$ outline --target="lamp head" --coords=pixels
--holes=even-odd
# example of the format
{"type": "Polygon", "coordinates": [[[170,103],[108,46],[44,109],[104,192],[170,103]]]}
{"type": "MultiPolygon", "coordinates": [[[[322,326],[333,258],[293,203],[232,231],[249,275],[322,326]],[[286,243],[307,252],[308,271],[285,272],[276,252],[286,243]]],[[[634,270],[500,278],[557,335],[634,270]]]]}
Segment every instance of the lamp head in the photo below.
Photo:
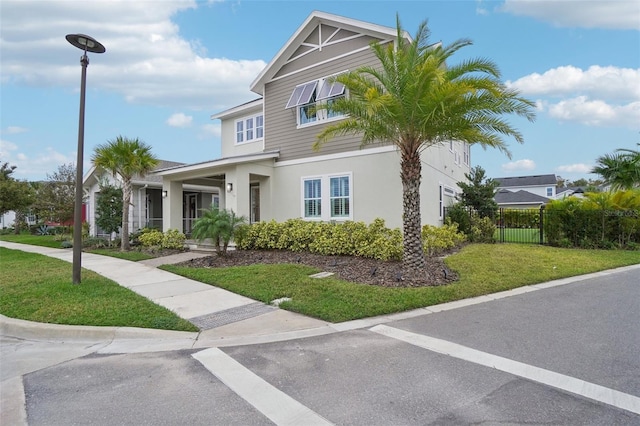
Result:
{"type": "Polygon", "coordinates": [[[99,53],[103,53],[107,50],[102,44],[93,38],[89,36],[82,34],[68,34],[65,38],[69,43],[78,48],[86,52],[99,53]]]}

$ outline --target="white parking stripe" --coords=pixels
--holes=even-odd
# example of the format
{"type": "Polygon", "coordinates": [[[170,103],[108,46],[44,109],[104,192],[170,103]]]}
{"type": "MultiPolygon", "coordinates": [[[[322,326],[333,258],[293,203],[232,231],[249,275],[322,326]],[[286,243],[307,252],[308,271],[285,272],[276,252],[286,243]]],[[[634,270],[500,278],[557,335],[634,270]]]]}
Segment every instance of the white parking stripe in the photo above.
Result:
{"type": "Polygon", "coordinates": [[[313,425],[332,425],[332,423],[270,384],[217,348],[210,348],[191,355],[202,364],[228,387],[276,424],[284,426],[313,425]]]}
{"type": "Polygon", "coordinates": [[[454,343],[439,339],[406,331],[383,325],[378,325],[369,330],[423,348],[439,353],[499,370],[540,383],[572,393],[634,413],[640,414],[640,398],[632,395],[551,371],[473,349],[454,343]]]}

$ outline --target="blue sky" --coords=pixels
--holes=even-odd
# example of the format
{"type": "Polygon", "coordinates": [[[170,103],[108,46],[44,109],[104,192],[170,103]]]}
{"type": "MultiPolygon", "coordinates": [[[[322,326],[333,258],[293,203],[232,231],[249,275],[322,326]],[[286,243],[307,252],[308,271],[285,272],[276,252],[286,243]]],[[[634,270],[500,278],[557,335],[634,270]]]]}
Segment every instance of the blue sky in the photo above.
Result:
{"type": "Polygon", "coordinates": [[[64,40],[67,33],[86,33],[101,42],[108,50],[103,54],[88,54],[84,165],[86,171],[95,147],[120,135],[140,139],[152,146],[154,154],[161,159],[191,163],[220,157],[220,125],[209,116],[258,97],[248,89],[250,84],[314,9],[395,28],[396,12],[407,32],[414,34],[420,22],[428,19],[432,40],[447,43],[466,37],[475,43],[454,55],[454,62],[470,57],[487,57],[498,63],[504,81],[538,104],[538,117],[535,123],[512,119],[526,139],[522,145],[510,140],[511,160],[497,150],[472,149],[472,164],[482,166],[491,177],[554,173],[570,180],[597,177],[588,173],[597,157],[620,148],[635,148],[640,141],[640,1],[541,1],[537,0],[473,1],[110,1],[0,0],[0,108],[0,160],[17,166],[15,177],[32,180],[44,179],[62,164],[76,162],[81,52],[64,40]]]}

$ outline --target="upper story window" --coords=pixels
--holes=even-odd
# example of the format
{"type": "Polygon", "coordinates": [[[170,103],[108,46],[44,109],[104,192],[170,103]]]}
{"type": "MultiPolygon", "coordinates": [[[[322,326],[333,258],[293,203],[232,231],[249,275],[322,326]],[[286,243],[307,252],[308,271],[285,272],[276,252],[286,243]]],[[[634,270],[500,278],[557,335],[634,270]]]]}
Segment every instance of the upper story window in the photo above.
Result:
{"type": "Polygon", "coordinates": [[[235,121],[236,140],[236,144],[251,142],[262,139],[264,134],[264,118],[262,114],[246,117],[235,121]]]}
{"type": "Polygon", "coordinates": [[[552,197],[553,195],[553,187],[547,187],[546,190],[547,197],[552,197]]]}
{"type": "Polygon", "coordinates": [[[297,113],[297,122],[298,126],[302,126],[325,121],[342,117],[344,115],[333,110],[331,106],[338,99],[345,96],[345,86],[338,82],[332,81],[327,77],[296,86],[286,106],[287,109],[296,107],[297,113]]]}

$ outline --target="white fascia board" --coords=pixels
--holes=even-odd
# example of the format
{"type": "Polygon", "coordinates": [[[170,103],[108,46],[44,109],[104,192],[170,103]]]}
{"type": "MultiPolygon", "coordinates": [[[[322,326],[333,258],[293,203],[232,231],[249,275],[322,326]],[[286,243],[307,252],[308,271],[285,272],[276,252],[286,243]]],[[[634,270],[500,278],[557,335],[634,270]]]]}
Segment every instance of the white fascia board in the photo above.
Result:
{"type": "Polygon", "coordinates": [[[210,118],[212,120],[225,118],[236,115],[240,115],[245,113],[250,110],[256,109],[257,110],[259,106],[262,110],[263,102],[263,98],[260,98],[253,101],[237,106],[231,108],[216,114],[211,115],[210,118]]]}
{"type": "Polygon", "coordinates": [[[203,170],[214,167],[228,166],[259,161],[267,159],[270,159],[279,157],[279,151],[272,151],[272,152],[225,158],[199,163],[192,164],[154,172],[153,174],[160,176],[167,176],[176,175],[188,172],[203,170]]]}
{"type": "Polygon", "coordinates": [[[363,149],[362,150],[338,153],[298,159],[276,162],[275,167],[282,167],[301,164],[305,164],[340,159],[356,157],[368,155],[372,155],[390,152],[396,152],[397,150],[396,145],[388,145],[380,147],[363,149]]]}
{"type": "MultiPolygon", "coordinates": [[[[316,25],[323,24],[336,26],[347,29],[351,31],[372,35],[385,39],[389,37],[395,38],[397,34],[397,29],[380,25],[348,18],[341,16],[318,11],[313,11],[268,64],[250,85],[250,90],[261,95],[264,88],[265,81],[273,71],[274,68],[280,68],[279,64],[284,63],[285,59],[285,53],[297,47],[298,43],[315,29],[316,25]]],[[[412,39],[405,30],[404,35],[408,40],[412,39]]]]}
{"type": "Polygon", "coordinates": [[[91,167],[83,177],[83,186],[87,184],[88,179],[95,173],[96,169],[95,165],[92,165],[91,167]]]}

